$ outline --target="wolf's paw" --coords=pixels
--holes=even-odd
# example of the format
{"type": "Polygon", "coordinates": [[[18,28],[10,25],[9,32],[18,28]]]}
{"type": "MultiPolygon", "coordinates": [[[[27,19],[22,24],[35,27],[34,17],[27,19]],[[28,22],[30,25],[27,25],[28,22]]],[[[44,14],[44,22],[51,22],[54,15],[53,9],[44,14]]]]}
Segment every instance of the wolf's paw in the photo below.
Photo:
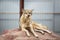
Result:
{"type": "Polygon", "coordinates": [[[40,33],[43,35],[46,33],[44,32],[40,33]]]}
{"type": "Polygon", "coordinates": [[[27,34],[28,37],[30,37],[30,34],[27,34]]]}
{"type": "Polygon", "coordinates": [[[46,32],[50,34],[52,34],[52,32],[48,30],[46,32]]]}
{"type": "Polygon", "coordinates": [[[52,34],[52,32],[49,32],[49,34],[52,34]]]}
{"type": "Polygon", "coordinates": [[[35,35],[36,38],[38,38],[38,35],[35,35]]]}

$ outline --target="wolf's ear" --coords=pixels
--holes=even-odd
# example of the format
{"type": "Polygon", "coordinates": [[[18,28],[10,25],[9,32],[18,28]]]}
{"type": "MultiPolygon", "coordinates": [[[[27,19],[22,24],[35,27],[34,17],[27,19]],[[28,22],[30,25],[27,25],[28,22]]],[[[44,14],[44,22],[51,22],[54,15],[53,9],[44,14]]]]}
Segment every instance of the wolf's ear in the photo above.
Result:
{"type": "Polygon", "coordinates": [[[34,11],[32,10],[34,9],[30,10],[30,12],[34,11]]]}

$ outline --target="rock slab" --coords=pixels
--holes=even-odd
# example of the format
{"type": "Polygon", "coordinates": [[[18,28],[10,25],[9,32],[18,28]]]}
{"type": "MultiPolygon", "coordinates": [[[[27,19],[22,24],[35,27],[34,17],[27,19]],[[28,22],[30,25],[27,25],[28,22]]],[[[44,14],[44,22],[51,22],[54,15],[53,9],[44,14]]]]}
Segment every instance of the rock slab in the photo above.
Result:
{"type": "Polygon", "coordinates": [[[38,38],[34,37],[34,35],[30,33],[31,36],[29,38],[24,31],[21,31],[17,29],[12,29],[14,30],[10,30],[5,33],[1,35],[0,36],[0,40],[60,40],[60,36],[59,36],[52,32],[52,34],[45,33],[43,36],[41,33],[36,32],[37,35],[38,33],[39,37],[38,38]]]}

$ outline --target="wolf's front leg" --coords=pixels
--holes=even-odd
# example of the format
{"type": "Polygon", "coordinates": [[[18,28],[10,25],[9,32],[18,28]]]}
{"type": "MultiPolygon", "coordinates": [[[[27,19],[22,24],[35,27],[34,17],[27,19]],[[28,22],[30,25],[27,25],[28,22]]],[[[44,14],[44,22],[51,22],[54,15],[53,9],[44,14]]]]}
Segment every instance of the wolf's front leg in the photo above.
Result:
{"type": "Polygon", "coordinates": [[[22,25],[21,29],[22,27],[22,31],[25,31],[28,37],[30,37],[30,35],[27,29],[24,28],[24,25],[22,25]]]}
{"type": "Polygon", "coordinates": [[[37,37],[39,36],[35,33],[33,28],[31,24],[30,25],[30,29],[31,31],[35,37],[37,37]]]}
{"type": "Polygon", "coordinates": [[[29,38],[30,36],[30,35],[27,29],[23,29],[23,32],[24,30],[29,38]]]}

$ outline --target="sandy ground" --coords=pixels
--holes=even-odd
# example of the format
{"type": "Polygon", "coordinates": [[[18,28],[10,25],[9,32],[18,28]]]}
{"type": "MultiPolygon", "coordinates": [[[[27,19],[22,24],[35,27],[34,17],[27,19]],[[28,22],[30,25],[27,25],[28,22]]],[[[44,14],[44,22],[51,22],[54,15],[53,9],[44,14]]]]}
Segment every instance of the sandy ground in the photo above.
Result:
{"type": "Polygon", "coordinates": [[[60,40],[60,35],[56,35],[56,34],[52,32],[52,34],[45,33],[43,36],[41,33],[35,32],[40,36],[38,38],[34,37],[34,35],[30,33],[30,35],[32,36],[28,37],[25,32],[18,29],[15,29],[6,31],[1,35],[0,36],[0,40],[60,40]]]}

